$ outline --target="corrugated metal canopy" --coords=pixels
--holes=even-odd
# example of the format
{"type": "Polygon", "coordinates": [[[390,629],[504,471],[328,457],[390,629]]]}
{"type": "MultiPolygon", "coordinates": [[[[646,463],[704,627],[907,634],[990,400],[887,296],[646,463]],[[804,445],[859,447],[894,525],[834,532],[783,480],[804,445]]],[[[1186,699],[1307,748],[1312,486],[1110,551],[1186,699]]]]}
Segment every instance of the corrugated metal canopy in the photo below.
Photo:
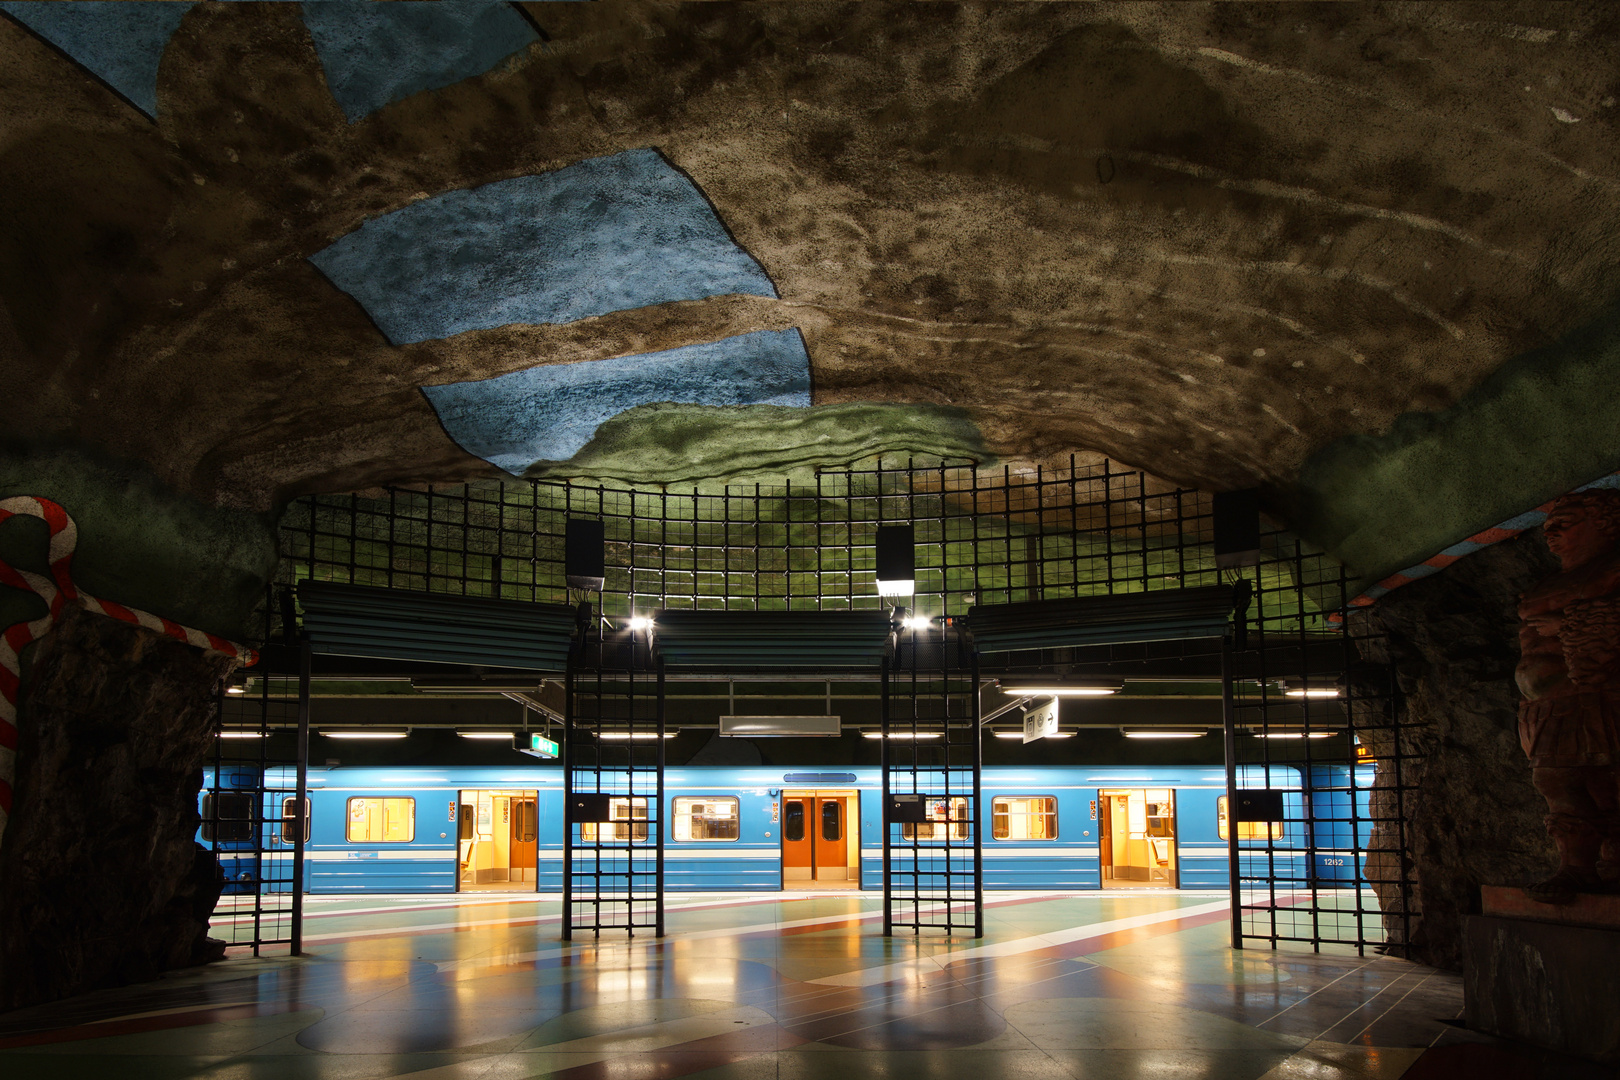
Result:
{"type": "Polygon", "coordinates": [[[1228,633],[1235,594],[1233,586],[1222,584],[1197,588],[975,606],[965,619],[978,652],[1018,651],[1044,648],[1219,637],[1228,633]]]}
{"type": "Polygon", "coordinates": [[[297,596],[303,611],[303,630],[314,652],[322,654],[460,664],[560,673],[566,670],[576,623],[575,609],[565,606],[458,596],[306,580],[297,585],[297,596]]]}
{"type": "Polygon", "coordinates": [[[884,610],[772,612],[744,611],[661,611],[653,619],[653,649],[668,667],[783,670],[790,669],[824,670],[880,667],[892,644],[891,612],[884,610]]]}

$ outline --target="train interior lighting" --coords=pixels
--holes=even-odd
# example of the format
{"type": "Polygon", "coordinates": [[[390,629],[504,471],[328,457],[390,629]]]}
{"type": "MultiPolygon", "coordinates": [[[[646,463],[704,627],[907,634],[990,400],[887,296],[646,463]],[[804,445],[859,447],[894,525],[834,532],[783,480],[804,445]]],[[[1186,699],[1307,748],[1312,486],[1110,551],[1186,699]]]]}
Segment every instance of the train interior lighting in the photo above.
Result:
{"type": "Polygon", "coordinates": [[[1178,880],[1175,792],[1168,788],[1099,789],[1097,802],[1101,857],[1102,888],[1176,888],[1178,880]]]}
{"type": "Polygon", "coordinates": [[[519,789],[461,789],[455,805],[458,892],[535,891],[538,879],[539,832],[538,791],[519,789]]]}

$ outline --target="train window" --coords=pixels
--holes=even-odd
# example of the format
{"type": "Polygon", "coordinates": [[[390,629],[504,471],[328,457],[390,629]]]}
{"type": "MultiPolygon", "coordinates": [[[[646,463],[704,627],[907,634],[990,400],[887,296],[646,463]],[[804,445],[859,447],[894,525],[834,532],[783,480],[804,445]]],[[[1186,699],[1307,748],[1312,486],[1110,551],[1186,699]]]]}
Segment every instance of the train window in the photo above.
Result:
{"type": "Polygon", "coordinates": [[[842,838],[841,821],[841,804],[836,800],[829,799],[823,802],[821,817],[821,838],[826,841],[836,841],[842,838]]]}
{"type": "Polygon", "coordinates": [[[1058,836],[1057,801],[1053,796],[1022,796],[1018,797],[995,797],[992,801],[992,837],[996,840],[1055,840],[1058,836]]]}
{"type": "MultiPolygon", "coordinates": [[[[1238,822],[1238,840],[1282,839],[1284,834],[1284,822],[1238,822]]],[[[1217,818],[1219,839],[1225,840],[1229,838],[1228,798],[1224,795],[1217,798],[1217,818]]]]}
{"type": "Polygon", "coordinates": [[[784,840],[791,842],[798,842],[803,840],[805,835],[804,806],[803,802],[798,800],[790,800],[786,803],[784,819],[784,840]]]}
{"type": "Polygon", "coordinates": [[[351,843],[408,843],[414,839],[415,815],[415,799],[402,797],[355,797],[347,800],[347,817],[346,840],[351,843]]]}
{"type": "MultiPolygon", "coordinates": [[[[611,824],[610,835],[600,837],[605,840],[632,841],[646,841],[649,835],[647,823],[647,800],[643,797],[615,797],[610,800],[610,822],[605,824],[611,824]]],[[[598,823],[585,822],[580,825],[582,842],[597,842],[599,835],[598,823]]]]}
{"type": "MultiPolygon", "coordinates": [[[[299,815],[296,810],[296,797],[286,797],[282,802],[280,838],[284,844],[295,844],[299,815]]],[[[307,844],[310,839],[310,800],[306,797],[303,801],[303,842],[307,844]]]]}
{"type": "Polygon", "coordinates": [[[537,808],[534,799],[524,798],[516,800],[512,804],[515,812],[514,833],[518,843],[534,843],[537,835],[537,808]]]}
{"type": "Polygon", "coordinates": [[[676,797],[673,802],[673,838],[677,841],[734,841],[739,839],[739,800],[735,797],[676,797]]]}
{"type": "Polygon", "coordinates": [[[953,797],[949,799],[935,797],[927,799],[927,813],[930,820],[926,823],[907,823],[901,825],[902,838],[906,840],[943,841],[950,839],[962,840],[971,839],[971,824],[968,813],[968,801],[966,797],[953,797]]]}
{"type": "Polygon", "coordinates": [[[253,795],[248,793],[223,792],[205,794],[201,810],[202,824],[201,834],[204,841],[247,841],[253,838],[253,824],[252,817],[253,795]]]}
{"type": "Polygon", "coordinates": [[[475,833],[475,819],[476,809],[475,804],[467,803],[460,803],[458,818],[458,841],[466,841],[474,839],[475,833]]]}

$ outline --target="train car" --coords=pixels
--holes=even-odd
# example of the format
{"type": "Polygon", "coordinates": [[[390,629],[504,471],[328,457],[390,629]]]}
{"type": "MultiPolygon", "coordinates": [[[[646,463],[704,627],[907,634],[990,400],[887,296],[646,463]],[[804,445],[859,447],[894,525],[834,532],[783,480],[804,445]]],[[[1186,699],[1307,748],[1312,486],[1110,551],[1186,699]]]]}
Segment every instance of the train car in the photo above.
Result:
{"type": "MultiPolygon", "coordinates": [[[[219,791],[204,794],[202,840],[216,848],[231,891],[290,888],[290,860],[300,821],[307,837],[303,887],[311,893],[560,892],[563,816],[561,767],[540,764],[515,767],[311,768],[306,816],[295,812],[292,770],[270,769],[258,811],[264,842],[253,842],[253,794],[258,778],[251,770],[229,770],[219,791]]],[[[1228,813],[1223,769],[1203,767],[988,767],[982,772],[984,885],[996,889],[1226,888],[1228,880],[1228,813]]],[[[665,882],[671,892],[878,888],[882,879],[881,774],[871,766],[811,772],[762,767],[672,767],[665,772],[665,882]]],[[[1299,768],[1245,766],[1239,773],[1240,787],[1283,789],[1283,821],[1236,824],[1243,876],[1285,881],[1353,884],[1358,874],[1353,852],[1364,846],[1365,825],[1342,825],[1341,802],[1353,798],[1347,770],[1316,769],[1302,788],[1299,768]],[[1313,815],[1328,823],[1312,829],[1313,815]]],[[[925,821],[895,826],[898,859],[925,859],[971,839],[965,799],[924,796],[925,821]]],[[[645,798],[613,797],[610,822],[582,826],[586,837],[652,844],[645,798]]]]}

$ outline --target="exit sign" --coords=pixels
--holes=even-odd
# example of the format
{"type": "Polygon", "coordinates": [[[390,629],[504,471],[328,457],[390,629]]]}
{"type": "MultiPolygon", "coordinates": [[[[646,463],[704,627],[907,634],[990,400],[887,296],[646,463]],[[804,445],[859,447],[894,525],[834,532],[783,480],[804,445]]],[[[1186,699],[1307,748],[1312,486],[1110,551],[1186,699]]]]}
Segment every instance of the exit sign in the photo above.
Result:
{"type": "Polygon", "coordinates": [[[558,757],[559,745],[554,741],[538,734],[530,734],[530,751],[539,756],[550,758],[558,757]]]}

